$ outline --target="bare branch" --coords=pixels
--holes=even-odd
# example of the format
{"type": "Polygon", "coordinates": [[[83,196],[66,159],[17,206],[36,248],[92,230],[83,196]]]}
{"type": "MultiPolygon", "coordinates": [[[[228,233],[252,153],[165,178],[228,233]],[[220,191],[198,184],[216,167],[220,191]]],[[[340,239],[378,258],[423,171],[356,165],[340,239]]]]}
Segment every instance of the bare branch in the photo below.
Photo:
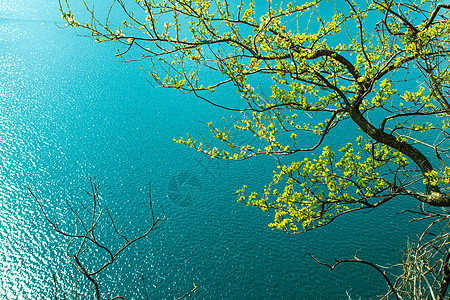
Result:
{"type": "Polygon", "coordinates": [[[381,269],[382,267],[373,263],[363,260],[359,259],[356,252],[354,259],[349,259],[343,260],[339,259],[335,259],[336,263],[334,265],[330,265],[321,261],[316,258],[311,254],[307,252],[310,257],[316,262],[333,270],[339,265],[345,263],[357,263],[367,265],[374,269],[382,276],[389,288],[390,292],[394,295],[397,300],[402,299],[398,294],[390,280],[384,271],[381,269]]]}

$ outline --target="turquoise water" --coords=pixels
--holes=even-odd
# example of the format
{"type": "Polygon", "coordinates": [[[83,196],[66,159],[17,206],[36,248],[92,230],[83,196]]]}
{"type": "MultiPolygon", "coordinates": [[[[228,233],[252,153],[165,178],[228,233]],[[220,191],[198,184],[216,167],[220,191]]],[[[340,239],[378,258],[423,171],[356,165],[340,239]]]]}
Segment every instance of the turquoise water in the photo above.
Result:
{"type": "MultiPolygon", "coordinates": [[[[128,250],[98,278],[104,289],[134,299],[143,299],[143,286],[140,273],[144,275],[150,299],[171,299],[182,295],[191,289],[193,283],[199,286],[192,299],[346,299],[348,293],[354,299],[383,293],[387,290],[380,277],[372,270],[350,265],[331,271],[309,259],[307,251],[330,263],[336,258],[351,258],[357,250],[360,257],[381,264],[395,263],[408,237],[416,228],[408,224],[409,216],[397,215],[398,210],[415,204],[403,204],[401,199],[376,211],[341,218],[328,227],[305,234],[292,236],[267,228],[271,215],[237,204],[234,192],[244,184],[257,189],[270,179],[274,161],[267,159],[256,159],[238,163],[226,163],[212,160],[172,141],[173,137],[208,132],[205,123],[230,114],[178,92],[153,88],[138,65],[121,63],[114,58],[114,45],[98,45],[68,29],[62,30],[56,1],[5,0],[0,3],[0,283],[10,299],[22,299],[27,294],[33,299],[49,293],[53,286],[52,274],[57,273],[60,278],[69,278],[74,275],[63,254],[66,241],[54,233],[45,221],[26,189],[30,187],[38,196],[52,215],[69,225],[71,221],[65,202],[76,203],[87,199],[84,191],[89,188],[89,176],[99,179],[101,198],[130,235],[145,229],[148,212],[143,204],[146,199],[150,181],[156,209],[163,207],[166,219],[162,226],[128,250]]],[[[236,101],[232,92],[213,95],[221,100],[236,101]]]]}

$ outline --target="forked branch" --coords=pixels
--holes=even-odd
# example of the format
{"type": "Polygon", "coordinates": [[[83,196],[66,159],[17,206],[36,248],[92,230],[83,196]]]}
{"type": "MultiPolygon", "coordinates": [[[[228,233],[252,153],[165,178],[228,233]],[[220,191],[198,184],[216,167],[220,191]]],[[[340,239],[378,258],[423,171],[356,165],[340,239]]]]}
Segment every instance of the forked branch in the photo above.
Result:
{"type": "MultiPolygon", "coordinates": [[[[87,192],[91,199],[91,207],[86,207],[81,203],[82,209],[77,210],[68,202],[69,209],[74,218],[74,227],[67,229],[63,228],[61,224],[61,220],[51,218],[49,215],[42,202],[30,188],[27,188],[30,193],[37,203],[42,214],[46,220],[57,233],[70,239],[66,248],[66,255],[68,259],[77,270],[93,285],[95,292],[95,297],[97,300],[101,299],[101,293],[98,280],[97,275],[114,262],[119,255],[127,248],[139,240],[144,238],[151,232],[159,227],[165,218],[164,211],[162,217],[157,217],[154,211],[153,204],[151,197],[151,187],[150,185],[149,199],[147,204],[150,209],[151,224],[147,230],[136,236],[130,237],[121,232],[110,212],[106,209],[108,219],[104,222],[100,222],[105,210],[102,208],[98,191],[99,185],[97,181],[91,178],[91,191],[87,192]],[[94,232],[101,226],[109,223],[111,236],[117,235],[125,241],[115,246],[112,246],[100,241],[100,239],[94,232]],[[83,259],[90,251],[98,251],[98,250],[106,252],[108,259],[96,267],[88,266],[83,259]]],[[[123,298],[121,295],[114,298],[117,299],[123,298]]]]}

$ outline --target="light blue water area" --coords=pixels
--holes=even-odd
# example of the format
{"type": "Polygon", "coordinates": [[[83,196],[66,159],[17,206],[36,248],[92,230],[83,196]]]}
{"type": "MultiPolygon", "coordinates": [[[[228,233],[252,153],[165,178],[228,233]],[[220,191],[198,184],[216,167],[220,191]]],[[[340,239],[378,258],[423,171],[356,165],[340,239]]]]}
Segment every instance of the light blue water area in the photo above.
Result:
{"type": "MultiPolygon", "coordinates": [[[[187,133],[208,133],[204,123],[230,114],[186,95],[173,91],[153,88],[137,64],[126,64],[115,59],[113,45],[95,45],[91,39],[77,36],[74,30],[58,28],[62,25],[55,1],[3,0],[0,5],[0,283],[10,299],[21,299],[25,293],[35,299],[52,291],[54,272],[63,279],[74,275],[63,254],[66,242],[49,227],[26,188],[30,187],[43,202],[52,215],[70,226],[72,218],[65,201],[72,203],[89,200],[84,191],[89,188],[89,175],[99,179],[101,199],[128,234],[136,234],[148,227],[149,210],[143,205],[148,193],[148,182],[152,184],[152,198],[158,213],[164,208],[166,219],[160,228],[125,252],[115,263],[98,277],[103,289],[135,299],[144,298],[143,285],[140,273],[144,276],[150,299],[169,299],[180,296],[191,289],[193,283],[199,286],[192,299],[345,299],[348,292],[355,299],[385,292],[386,288],[381,278],[371,270],[349,265],[332,272],[309,259],[308,251],[331,264],[335,258],[351,258],[357,250],[362,258],[383,264],[396,262],[398,254],[393,251],[403,249],[407,235],[416,229],[407,223],[408,217],[395,214],[403,205],[400,200],[371,213],[364,213],[342,218],[328,227],[306,234],[293,236],[268,229],[267,224],[272,216],[236,203],[234,191],[244,184],[259,190],[270,180],[273,161],[259,158],[239,163],[219,162],[173,142],[171,138],[183,136],[187,133]]],[[[220,99],[234,99],[234,91],[214,95],[220,99]]]]}

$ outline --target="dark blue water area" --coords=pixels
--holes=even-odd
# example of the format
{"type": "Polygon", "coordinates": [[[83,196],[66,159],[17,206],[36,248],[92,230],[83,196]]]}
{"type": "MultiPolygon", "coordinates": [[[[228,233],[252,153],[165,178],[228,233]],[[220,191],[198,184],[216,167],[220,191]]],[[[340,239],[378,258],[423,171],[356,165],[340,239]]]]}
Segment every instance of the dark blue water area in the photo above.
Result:
{"type": "MultiPolygon", "coordinates": [[[[334,258],[351,258],[357,253],[362,258],[385,265],[397,262],[409,236],[419,232],[420,224],[408,224],[410,216],[396,214],[399,210],[415,206],[410,200],[399,199],[373,212],[350,215],[337,220],[329,226],[302,235],[290,235],[269,229],[272,213],[264,213],[236,202],[235,191],[245,184],[251,189],[261,190],[270,180],[275,162],[267,158],[257,158],[242,162],[226,162],[213,160],[173,141],[173,137],[209,132],[204,122],[217,121],[231,113],[216,108],[193,97],[174,91],[154,88],[137,64],[126,64],[114,58],[114,45],[98,45],[69,29],[62,29],[56,3],[44,1],[0,1],[0,276],[1,296],[16,299],[48,297],[54,286],[52,274],[57,273],[63,285],[76,275],[64,256],[66,240],[52,230],[26,188],[31,188],[52,216],[69,228],[73,220],[66,203],[88,203],[89,176],[99,180],[101,200],[128,235],[137,235],[149,226],[149,210],[145,205],[150,181],[155,213],[167,216],[161,227],[125,251],[121,257],[98,277],[102,290],[124,295],[129,299],[144,299],[143,274],[150,299],[173,299],[191,290],[193,282],[199,287],[190,298],[197,299],[345,299],[350,295],[354,300],[384,293],[387,289],[381,277],[372,270],[358,265],[346,265],[331,271],[313,261],[307,252],[331,264],[334,258]]],[[[235,92],[222,91],[210,97],[235,101],[235,92]]],[[[113,245],[117,240],[105,229],[107,243],[113,245]]],[[[94,255],[87,264],[96,264],[94,255]]]]}

